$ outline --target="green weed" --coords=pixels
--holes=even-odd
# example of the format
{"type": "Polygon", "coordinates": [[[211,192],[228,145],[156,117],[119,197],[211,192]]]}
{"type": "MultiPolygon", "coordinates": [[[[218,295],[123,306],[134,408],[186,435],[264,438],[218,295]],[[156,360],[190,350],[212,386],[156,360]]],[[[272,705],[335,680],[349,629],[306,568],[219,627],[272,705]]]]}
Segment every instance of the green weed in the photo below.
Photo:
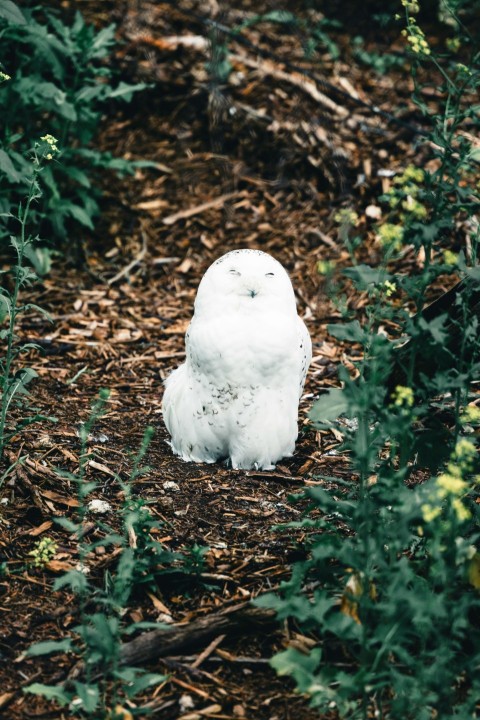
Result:
{"type": "MultiPolygon", "coordinates": [[[[206,548],[195,546],[185,554],[168,550],[154,538],[161,525],[154,517],[145,501],[134,494],[134,483],[149,469],[142,464],[153,435],[153,428],[146,429],[127,481],[116,476],[115,481],[122,495],[122,504],[117,513],[121,524],[117,530],[102,518],[105,510],[110,511],[99,500],[92,497],[99,485],[90,479],[88,469],[92,455],[88,449],[94,425],[106,414],[110,392],[102,390],[92,407],[89,419],[80,426],[80,453],[78,470],[74,473],[60,472],[61,476],[76,488],[78,503],[76,519],[57,518],[58,524],[78,538],[78,567],[63,574],[54,584],[54,590],[68,588],[74,595],[78,605],[79,623],[73,628],[71,637],[37,643],[28,650],[28,655],[35,656],[68,653],[82,666],[81,678],[58,685],[32,683],[24,691],[41,695],[69,709],[71,715],[106,720],[125,707],[133,709],[135,697],[153,685],[161,684],[167,679],[164,675],[125,665],[121,663],[121,649],[124,639],[139,631],[161,626],[153,621],[129,622],[126,618],[127,608],[132,604],[135,594],[142,590],[158,593],[158,582],[161,577],[175,571],[194,576],[202,572],[206,548]],[[91,561],[98,547],[114,549],[118,557],[115,564],[94,579],[91,561]],[[91,542],[85,538],[84,527],[86,522],[95,522],[96,531],[91,542]]],[[[46,538],[30,554],[36,567],[41,567],[51,559],[55,551],[52,541],[46,538]]],[[[136,707],[136,714],[141,713],[141,708],[136,707]]]]}
{"type": "Polygon", "coordinates": [[[28,191],[24,203],[20,202],[16,214],[12,212],[2,213],[21,227],[18,233],[10,236],[10,245],[15,255],[15,263],[9,271],[3,271],[0,287],[0,325],[7,325],[0,330],[0,338],[4,343],[4,351],[0,356],[0,460],[3,456],[5,446],[12,437],[31,424],[43,420],[53,420],[37,413],[25,416],[11,427],[8,426],[9,410],[14,403],[25,411],[27,406],[28,384],[36,377],[36,373],[31,367],[16,367],[16,362],[22,354],[35,347],[35,344],[17,342],[16,328],[18,319],[21,315],[32,310],[50,319],[49,314],[37,305],[29,302],[22,303],[20,293],[32,285],[38,278],[31,268],[26,265],[26,260],[34,252],[38,238],[28,232],[34,205],[43,196],[38,179],[59,150],[52,135],[45,135],[35,143],[26,161],[29,175],[28,191]]]}
{"type": "Polygon", "coordinates": [[[362,37],[358,36],[353,38],[352,42],[353,48],[353,54],[356,60],[367,66],[372,68],[378,75],[386,75],[393,68],[405,66],[405,58],[403,54],[397,54],[385,52],[379,52],[365,49],[365,43],[362,37]]]}
{"type": "MultiPolygon", "coordinates": [[[[67,707],[72,715],[105,720],[112,717],[150,686],[163,683],[167,679],[164,675],[122,665],[120,654],[122,641],[124,637],[147,627],[157,627],[156,623],[128,623],[125,619],[125,611],[138,584],[148,582],[154,568],[161,562],[172,561],[172,556],[149,533],[160,525],[133,496],[132,483],[145,472],[142,462],[153,434],[152,427],[146,430],[128,481],[116,479],[125,497],[120,512],[121,525],[119,532],[102,520],[96,520],[97,531],[93,541],[86,541],[83,530],[85,522],[93,517],[89,512],[89,500],[99,485],[88,478],[88,464],[91,457],[88,446],[94,425],[106,412],[110,392],[103,390],[94,404],[90,416],[80,429],[81,446],[78,471],[74,473],[61,472],[63,478],[76,487],[78,502],[78,515],[76,519],[59,518],[56,522],[78,538],[78,566],[64,574],[54,583],[54,590],[68,588],[77,599],[80,622],[73,628],[71,637],[37,643],[27,651],[31,657],[67,652],[82,665],[81,677],[55,686],[36,682],[25,688],[25,692],[38,694],[55,701],[62,707],[67,707]],[[115,547],[121,551],[115,569],[105,573],[103,585],[97,585],[91,575],[91,559],[96,548],[115,547]]],[[[39,554],[38,549],[30,553],[36,558],[39,554]]]]}

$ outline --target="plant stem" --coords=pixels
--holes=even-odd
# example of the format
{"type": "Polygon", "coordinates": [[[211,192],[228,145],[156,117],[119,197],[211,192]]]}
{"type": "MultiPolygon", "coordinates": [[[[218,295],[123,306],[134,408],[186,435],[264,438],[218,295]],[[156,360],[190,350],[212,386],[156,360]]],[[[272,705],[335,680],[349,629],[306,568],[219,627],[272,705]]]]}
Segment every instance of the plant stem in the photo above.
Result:
{"type": "Polygon", "coordinates": [[[2,394],[0,410],[0,461],[3,457],[5,445],[5,429],[7,413],[13,393],[9,393],[11,382],[11,372],[13,360],[16,354],[13,345],[15,334],[15,326],[18,313],[17,306],[19,293],[22,283],[22,272],[25,249],[30,240],[26,235],[26,229],[31,203],[38,195],[37,189],[38,159],[35,155],[33,174],[24,210],[19,212],[20,230],[20,240],[15,246],[17,257],[17,264],[15,270],[15,281],[11,299],[9,314],[9,323],[7,339],[7,345],[2,383],[2,394]]]}

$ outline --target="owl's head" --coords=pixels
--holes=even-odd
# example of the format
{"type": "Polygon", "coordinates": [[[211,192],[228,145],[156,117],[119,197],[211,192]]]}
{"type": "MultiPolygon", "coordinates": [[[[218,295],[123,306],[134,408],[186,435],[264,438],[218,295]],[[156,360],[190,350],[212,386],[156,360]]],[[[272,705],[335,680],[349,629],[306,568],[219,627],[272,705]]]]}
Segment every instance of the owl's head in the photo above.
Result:
{"type": "Polygon", "coordinates": [[[263,251],[248,249],[241,249],[229,252],[218,259],[210,266],[204,275],[199,286],[195,303],[195,312],[199,313],[223,309],[244,311],[254,313],[256,309],[277,309],[283,312],[296,312],[295,298],[291,281],[283,266],[275,259],[263,251]]]}

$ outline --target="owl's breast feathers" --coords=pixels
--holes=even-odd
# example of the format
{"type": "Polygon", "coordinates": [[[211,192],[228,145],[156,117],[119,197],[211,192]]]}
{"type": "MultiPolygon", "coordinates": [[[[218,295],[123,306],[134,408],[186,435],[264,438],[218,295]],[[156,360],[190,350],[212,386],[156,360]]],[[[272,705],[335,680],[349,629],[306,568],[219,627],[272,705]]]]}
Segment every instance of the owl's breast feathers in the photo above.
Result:
{"type": "Polygon", "coordinates": [[[186,342],[187,362],[193,377],[207,376],[210,383],[221,386],[227,383],[234,387],[243,387],[260,383],[267,386],[271,381],[280,387],[284,379],[291,382],[292,374],[301,374],[299,322],[303,324],[297,315],[286,316],[282,313],[269,312],[254,316],[237,313],[219,314],[214,318],[198,320],[195,316],[190,325],[186,342]],[[294,352],[297,345],[299,353],[294,352]]]}

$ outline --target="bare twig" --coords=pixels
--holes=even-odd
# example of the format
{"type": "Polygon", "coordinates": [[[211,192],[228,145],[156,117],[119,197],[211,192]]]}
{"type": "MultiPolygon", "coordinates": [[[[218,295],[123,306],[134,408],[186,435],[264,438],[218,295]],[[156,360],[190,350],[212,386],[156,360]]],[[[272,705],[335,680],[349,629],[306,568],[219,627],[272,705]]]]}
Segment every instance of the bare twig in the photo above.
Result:
{"type": "Polygon", "coordinates": [[[220,196],[211,200],[173,214],[163,218],[163,223],[166,225],[172,225],[181,219],[185,219],[201,213],[209,209],[218,207],[222,205],[227,201],[236,197],[243,197],[244,193],[242,192],[232,192],[220,196]]]}
{"type": "Polygon", "coordinates": [[[142,229],[141,233],[142,241],[142,247],[138,255],[112,278],[107,281],[108,285],[112,285],[129,273],[129,272],[143,260],[146,254],[147,250],[147,242],[146,235],[142,229]]]}
{"type": "Polygon", "coordinates": [[[192,668],[198,668],[217,648],[223,641],[227,635],[223,634],[217,637],[199,654],[195,660],[191,665],[192,668]]]}

